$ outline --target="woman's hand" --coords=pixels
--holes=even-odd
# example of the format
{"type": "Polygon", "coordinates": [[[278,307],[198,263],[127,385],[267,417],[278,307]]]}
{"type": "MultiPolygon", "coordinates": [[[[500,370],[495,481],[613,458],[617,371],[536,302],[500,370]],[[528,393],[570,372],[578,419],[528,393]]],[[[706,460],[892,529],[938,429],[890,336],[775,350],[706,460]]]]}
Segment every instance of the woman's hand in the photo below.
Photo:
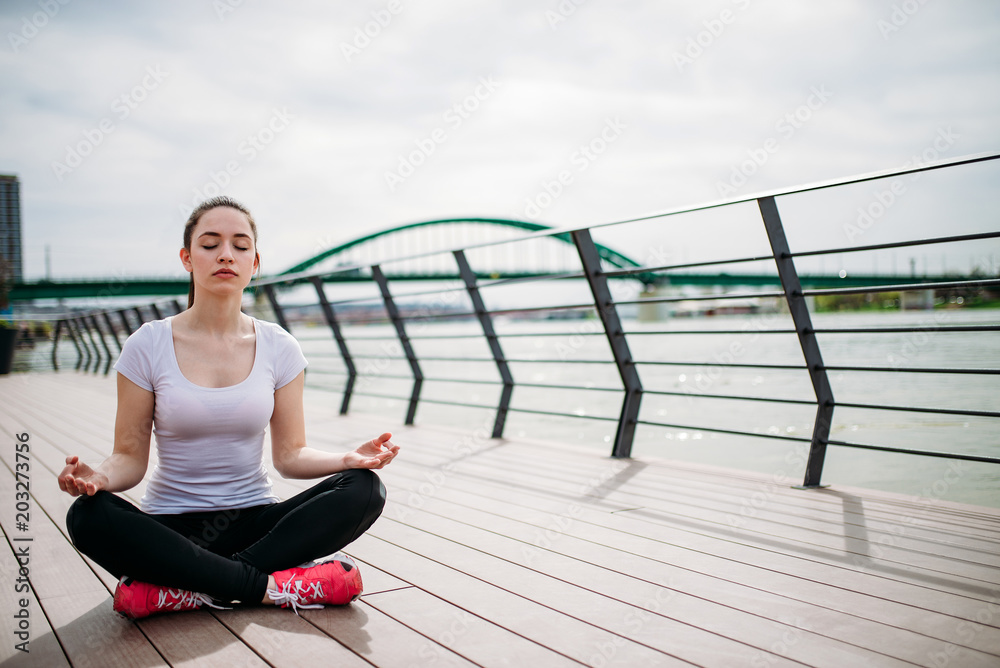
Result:
{"type": "Polygon", "coordinates": [[[348,468],[367,469],[380,469],[387,465],[398,453],[400,447],[390,442],[391,433],[383,433],[383,434],[363,444],[355,450],[344,455],[344,463],[348,468]]]}
{"type": "Polygon", "coordinates": [[[78,456],[68,456],[66,460],[66,466],[58,476],[58,482],[60,489],[74,496],[84,495],[93,496],[96,492],[106,488],[109,482],[108,477],[103,473],[96,471],[85,463],[79,461],[78,456]]]}

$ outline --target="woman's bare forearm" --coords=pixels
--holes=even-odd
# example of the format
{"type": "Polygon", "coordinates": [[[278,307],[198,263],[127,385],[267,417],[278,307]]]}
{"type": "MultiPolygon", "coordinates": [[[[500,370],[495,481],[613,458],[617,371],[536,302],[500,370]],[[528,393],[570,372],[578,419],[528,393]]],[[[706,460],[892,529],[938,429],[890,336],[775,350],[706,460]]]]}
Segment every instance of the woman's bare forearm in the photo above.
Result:
{"type": "Polygon", "coordinates": [[[328,476],[351,468],[346,464],[343,453],[330,453],[308,447],[303,447],[289,452],[282,461],[275,461],[275,468],[284,478],[295,479],[312,479],[328,476]]]}
{"type": "Polygon", "coordinates": [[[95,473],[101,473],[106,476],[108,482],[104,490],[112,492],[120,492],[133,488],[141,482],[146,472],[147,462],[132,454],[120,453],[114,453],[107,458],[95,469],[95,473]]]}
{"type": "Polygon", "coordinates": [[[303,446],[299,447],[278,447],[275,451],[275,467],[283,477],[305,479],[322,477],[350,469],[380,469],[393,460],[398,453],[399,447],[390,441],[391,433],[387,432],[366,442],[354,450],[340,454],[327,452],[303,446]]]}

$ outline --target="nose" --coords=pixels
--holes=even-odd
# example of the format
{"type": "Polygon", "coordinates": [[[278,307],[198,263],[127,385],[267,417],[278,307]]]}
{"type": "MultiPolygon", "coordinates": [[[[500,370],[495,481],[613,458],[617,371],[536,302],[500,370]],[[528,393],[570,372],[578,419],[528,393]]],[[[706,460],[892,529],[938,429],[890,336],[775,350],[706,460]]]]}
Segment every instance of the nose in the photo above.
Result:
{"type": "Polygon", "coordinates": [[[226,263],[232,263],[234,260],[234,256],[231,248],[229,244],[223,244],[221,245],[219,257],[218,258],[219,262],[226,263]]]}

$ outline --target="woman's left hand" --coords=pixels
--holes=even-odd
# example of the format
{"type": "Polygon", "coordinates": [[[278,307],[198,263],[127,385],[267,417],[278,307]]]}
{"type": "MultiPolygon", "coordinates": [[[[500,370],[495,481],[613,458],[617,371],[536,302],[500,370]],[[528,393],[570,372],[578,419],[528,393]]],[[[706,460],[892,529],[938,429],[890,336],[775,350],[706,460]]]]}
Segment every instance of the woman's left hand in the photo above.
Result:
{"type": "Polygon", "coordinates": [[[355,450],[344,455],[344,461],[348,468],[367,469],[380,469],[387,465],[398,453],[399,447],[390,441],[391,433],[384,433],[379,436],[363,444],[355,450]]]}

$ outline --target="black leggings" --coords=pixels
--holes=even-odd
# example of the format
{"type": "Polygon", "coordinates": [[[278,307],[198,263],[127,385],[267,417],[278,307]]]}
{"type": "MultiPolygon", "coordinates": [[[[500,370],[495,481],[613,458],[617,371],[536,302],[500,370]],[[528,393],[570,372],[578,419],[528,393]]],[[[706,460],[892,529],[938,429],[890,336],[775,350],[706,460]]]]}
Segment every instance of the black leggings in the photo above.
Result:
{"type": "Polygon", "coordinates": [[[291,498],[278,503],[238,509],[165,515],[146,514],[122,498],[106,491],[78,498],[67,512],[68,533],[75,547],[118,578],[125,576],[153,584],[203,593],[221,601],[256,603],[264,598],[268,575],[336,552],[362,535],[381,514],[385,501],[385,488],[373,470],[351,469],[334,475],[291,498]]]}

